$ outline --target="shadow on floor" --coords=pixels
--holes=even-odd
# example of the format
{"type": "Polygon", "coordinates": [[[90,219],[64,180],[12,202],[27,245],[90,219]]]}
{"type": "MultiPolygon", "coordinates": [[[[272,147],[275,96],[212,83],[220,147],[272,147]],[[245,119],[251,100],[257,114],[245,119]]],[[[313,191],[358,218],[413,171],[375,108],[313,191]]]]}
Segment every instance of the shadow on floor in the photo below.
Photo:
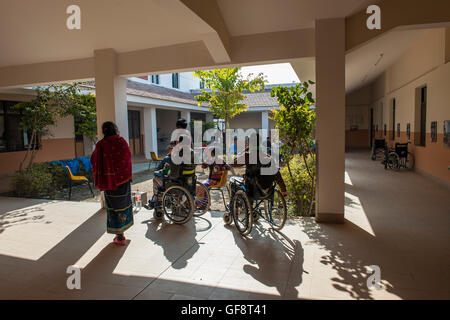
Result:
{"type": "Polygon", "coordinates": [[[299,240],[292,240],[282,233],[269,229],[258,222],[252,228],[251,238],[242,237],[238,231],[232,226],[230,226],[236,244],[242,252],[249,264],[242,265],[244,272],[250,275],[256,280],[269,287],[275,287],[282,298],[289,299],[297,298],[298,292],[296,288],[301,284],[304,271],[303,267],[304,255],[303,248],[299,240]]]}
{"type": "Polygon", "coordinates": [[[153,220],[148,220],[141,222],[147,224],[147,229],[145,237],[150,240],[155,244],[163,248],[164,255],[174,268],[179,269],[186,267],[188,260],[192,258],[195,253],[200,247],[196,239],[197,231],[195,223],[190,222],[180,225],[168,223],[164,221],[151,219],[153,220]]]}

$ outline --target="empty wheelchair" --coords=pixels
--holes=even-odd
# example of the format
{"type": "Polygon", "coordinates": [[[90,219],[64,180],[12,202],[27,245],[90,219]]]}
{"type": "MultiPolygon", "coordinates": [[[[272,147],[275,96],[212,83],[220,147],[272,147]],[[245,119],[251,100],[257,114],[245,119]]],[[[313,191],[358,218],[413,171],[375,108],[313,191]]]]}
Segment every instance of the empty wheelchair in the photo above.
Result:
{"type": "Polygon", "coordinates": [[[145,207],[148,209],[154,209],[154,219],[163,219],[164,215],[172,222],[176,224],[183,224],[189,221],[192,217],[196,209],[194,202],[194,200],[196,189],[196,183],[195,166],[187,168],[186,166],[180,166],[180,171],[179,178],[173,179],[165,176],[162,180],[162,186],[158,187],[158,192],[154,194],[151,202],[154,203],[154,207],[145,207]]]}
{"type": "Polygon", "coordinates": [[[384,139],[375,139],[373,145],[371,154],[371,158],[373,161],[378,160],[380,160],[384,158],[386,143],[384,139]]]}
{"type": "Polygon", "coordinates": [[[287,209],[285,200],[283,195],[276,187],[275,180],[267,188],[263,188],[258,182],[256,178],[248,178],[246,182],[240,177],[234,177],[230,179],[230,203],[229,207],[231,211],[223,216],[224,224],[230,224],[234,221],[236,227],[243,236],[249,235],[252,229],[253,222],[261,218],[268,222],[272,229],[277,230],[281,230],[286,222],[287,216],[287,209]]]}
{"type": "Polygon", "coordinates": [[[401,168],[412,169],[414,168],[414,158],[411,152],[408,152],[408,145],[410,142],[406,143],[396,143],[394,148],[385,148],[385,157],[384,161],[385,169],[397,170],[401,168]]]}

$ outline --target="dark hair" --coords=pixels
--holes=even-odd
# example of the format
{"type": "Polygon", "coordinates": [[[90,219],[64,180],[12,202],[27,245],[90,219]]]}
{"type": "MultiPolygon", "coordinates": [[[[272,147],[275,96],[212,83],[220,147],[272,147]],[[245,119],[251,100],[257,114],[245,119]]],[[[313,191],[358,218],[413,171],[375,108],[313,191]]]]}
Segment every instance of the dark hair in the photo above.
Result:
{"type": "Polygon", "coordinates": [[[102,133],[103,133],[105,137],[116,135],[119,133],[117,125],[113,122],[109,121],[102,123],[102,133]]]}
{"type": "Polygon", "coordinates": [[[187,121],[185,119],[181,118],[177,120],[176,124],[176,128],[186,129],[187,127],[187,121]]]}

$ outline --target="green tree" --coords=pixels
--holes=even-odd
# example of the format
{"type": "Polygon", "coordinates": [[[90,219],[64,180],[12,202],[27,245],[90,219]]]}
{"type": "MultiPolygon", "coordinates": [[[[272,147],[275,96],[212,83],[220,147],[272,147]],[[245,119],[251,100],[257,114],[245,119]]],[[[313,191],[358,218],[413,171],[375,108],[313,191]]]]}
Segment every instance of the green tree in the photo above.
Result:
{"type": "Polygon", "coordinates": [[[297,214],[306,213],[311,214],[314,201],[315,179],[315,167],[314,169],[315,158],[314,145],[312,136],[315,125],[315,119],[316,115],[313,106],[315,102],[309,89],[309,85],[314,84],[311,80],[289,88],[280,86],[272,89],[271,96],[277,98],[280,107],[279,110],[273,110],[271,117],[276,123],[275,128],[279,130],[279,137],[282,142],[280,152],[286,164],[290,185],[294,186],[292,191],[295,193],[295,203],[297,214]],[[303,176],[293,169],[301,170],[301,167],[305,169],[310,181],[307,187],[310,190],[305,190],[304,185],[298,183],[298,177],[303,176]],[[294,161],[292,161],[296,155],[300,155],[303,160],[303,165],[292,168],[294,161]],[[303,208],[305,195],[309,195],[308,204],[308,208],[303,208]]]}
{"type": "Polygon", "coordinates": [[[36,155],[41,146],[41,138],[45,136],[52,136],[51,127],[57,123],[58,118],[73,115],[76,120],[80,122],[87,120],[81,127],[81,133],[93,136],[92,131],[92,107],[95,111],[95,97],[81,95],[78,84],[73,84],[51,85],[49,86],[36,88],[36,98],[28,102],[20,102],[13,107],[21,113],[20,127],[29,134],[29,141],[25,155],[19,167],[20,172],[25,166],[29,169],[32,165],[36,155]]]}
{"type": "Polygon", "coordinates": [[[240,73],[240,68],[225,68],[203,71],[195,71],[194,75],[202,79],[206,90],[201,90],[201,94],[195,97],[199,104],[203,102],[209,103],[209,109],[217,118],[224,119],[226,129],[229,129],[229,120],[249,108],[241,101],[245,99],[243,92],[246,91],[254,92],[263,89],[266,81],[262,73],[254,77],[250,73],[245,80],[240,73]]]}
{"type": "Polygon", "coordinates": [[[67,116],[72,115],[74,118],[75,126],[74,128],[75,130],[74,135],[80,135],[85,136],[89,138],[95,143],[97,139],[97,132],[96,109],[96,98],[94,94],[80,94],[76,93],[74,96],[74,101],[70,104],[66,104],[66,109],[62,111],[62,116],[67,116]]]}

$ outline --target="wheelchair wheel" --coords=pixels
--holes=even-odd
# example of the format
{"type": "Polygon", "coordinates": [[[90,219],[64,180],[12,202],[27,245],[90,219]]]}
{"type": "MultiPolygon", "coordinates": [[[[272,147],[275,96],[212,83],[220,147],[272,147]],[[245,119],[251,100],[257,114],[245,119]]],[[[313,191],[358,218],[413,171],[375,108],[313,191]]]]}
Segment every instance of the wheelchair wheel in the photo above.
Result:
{"type": "MultiPolygon", "coordinates": [[[[259,214],[257,210],[253,210],[253,222],[257,222],[259,218],[259,214]]],[[[261,210],[261,208],[258,209],[261,210]]]]}
{"type": "Polygon", "coordinates": [[[209,210],[211,201],[210,196],[210,194],[208,188],[203,185],[202,183],[198,182],[196,184],[196,190],[194,202],[195,207],[194,216],[200,216],[204,214],[209,210]]]}
{"type": "Polygon", "coordinates": [[[224,224],[229,225],[232,223],[233,219],[232,215],[230,214],[232,213],[228,213],[228,212],[224,214],[223,217],[224,224]]]}
{"type": "Polygon", "coordinates": [[[243,190],[238,190],[234,195],[232,205],[232,209],[233,219],[235,223],[236,227],[240,233],[244,236],[248,235],[252,230],[253,218],[253,214],[251,206],[248,198],[246,194],[243,190]]]}
{"type": "Polygon", "coordinates": [[[410,170],[413,170],[414,168],[414,157],[412,153],[410,152],[408,152],[408,155],[406,161],[406,168],[410,170]]]}
{"type": "Polygon", "coordinates": [[[159,209],[154,209],[153,216],[155,220],[163,220],[164,216],[164,214],[160,209],[158,210],[159,209]]]}
{"type": "Polygon", "coordinates": [[[387,166],[388,168],[393,170],[397,170],[399,166],[399,158],[397,154],[395,153],[391,153],[388,155],[387,166]]]}
{"type": "Polygon", "coordinates": [[[169,220],[176,224],[183,224],[187,222],[192,218],[194,211],[194,203],[193,199],[188,190],[183,187],[179,186],[172,186],[167,189],[164,193],[162,197],[162,206],[165,214],[169,220]]]}
{"type": "Polygon", "coordinates": [[[267,220],[273,229],[278,231],[282,229],[286,223],[287,217],[287,208],[285,198],[279,190],[274,190],[273,204],[271,200],[265,200],[265,206],[266,210],[267,220]]]}

